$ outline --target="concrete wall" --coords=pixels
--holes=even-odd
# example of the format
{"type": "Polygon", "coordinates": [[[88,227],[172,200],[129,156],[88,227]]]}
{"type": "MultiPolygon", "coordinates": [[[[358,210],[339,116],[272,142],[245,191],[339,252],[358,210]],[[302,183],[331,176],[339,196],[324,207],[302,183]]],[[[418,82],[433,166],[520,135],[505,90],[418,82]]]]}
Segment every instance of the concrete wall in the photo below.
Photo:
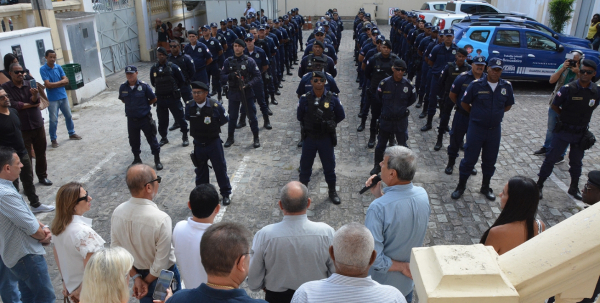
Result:
{"type": "MultiPolygon", "coordinates": [[[[246,5],[247,1],[206,1],[206,11],[210,13],[208,17],[208,22],[218,22],[229,17],[235,17],[239,19],[242,16],[246,9],[246,5]]],[[[265,10],[265,14],[271,19],[276,13],[279,16],[286,14],[285,7],[279,6],[279,12],[277,12],[277,0],[262,0],[258,1],[250,1],[254,9],[258,12],[261,8],[265,10]]],[[[294,1],[297,5],[299,2],[294,1]]],[[[289,7],[288,10],[292,8],[294,7],[289,7]]],[[[292,1],[288,1],[290,4],[292,1]]]]}

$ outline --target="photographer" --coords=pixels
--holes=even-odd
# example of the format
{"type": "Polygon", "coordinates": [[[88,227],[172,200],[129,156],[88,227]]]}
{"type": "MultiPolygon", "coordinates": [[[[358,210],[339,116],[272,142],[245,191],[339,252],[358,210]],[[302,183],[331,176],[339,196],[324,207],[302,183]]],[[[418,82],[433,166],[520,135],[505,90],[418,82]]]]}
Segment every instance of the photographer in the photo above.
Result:
{"type": "MultiPolygon", "coordinates": [[[[577,49],[567,54],[565,62],[559,66],[555,73],[550,78],[549,83],[557,83],[550,97],[550,105],[560,88],[569,83],[579,78],[579,71],[580,61],[583,57],[583,53],[577,49]]],[[[547,155],[550,149],[550,144],[553,137],[553,131],[558,120],[558,115],[549,105],[548,112],[548,117],[546,137],[542,148],[534,152],[534,155],[547,155]]],[[[566,153],[566,148],[561,156],[560,160],[557,164],[564,162],[564,157],[566,153]]]]}

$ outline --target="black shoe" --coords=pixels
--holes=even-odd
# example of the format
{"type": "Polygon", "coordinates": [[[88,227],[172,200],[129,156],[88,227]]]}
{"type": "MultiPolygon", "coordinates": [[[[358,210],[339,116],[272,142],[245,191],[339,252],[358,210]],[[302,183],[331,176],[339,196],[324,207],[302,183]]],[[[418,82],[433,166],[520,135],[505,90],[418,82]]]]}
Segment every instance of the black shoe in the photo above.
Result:
{"type": "Polygon", "coordinates": [[[423,104],[423,102],[418,102],[415,106],[415,108],[421,108],[423,104]]]}
{"type": "Polygon", "coordinates": [[[483,187],[480,189],[480,193],[484,194],[485,197],[489,200],[494,201],[496,197],[493,193],[493,190],[490,188],[486,186],[487,187],[483,187]]]}
{"type": "Polygon", "coordinates": [[[303,145],[303,140],[301,140],[297,143],[297,147],[301,148],[303,145]]]}
{"type": "Polygon", "coordinates": [[[376,134],[372,131],[369,139],[367,147],[370,148],[374,148],[376,140],[376,134]]]}
{"type": "Polygon", "coordinates": [[[278,105],[279,104],[277,100],[273,97],[272,96],[271,104],[276,105],[278,105]]]}
{"type": "Polygon", "coordinates": [[[374,175],[375,174],[379,174],[381,172],[381,168],[379,164],[378,163],[374,165],[373,169],[369,172],[370,176],[374,175]]]}
{"type": "Polygon", "coordinates": [[[477,175],[477,171],[476,168],[473,168],[472,172],[471,170],[471,175],[477,175]]]}
{"type": "MultiPolygon", "coordinates": [[[[279,89],[277,89],[277,92],[276,90],[275,95],[281,95],[281,93],[279,89]]],[[[282,86],[281,83],[280,86],[282,86]]]]}
{"type": "Polygon", "coordinates": [[[223,196],[222,202],[223,206],[227,206],[230,205],[231,201],[232,200],[228,197],[230,196],[223,196]]]}
{"type": "MultiPolygon", "coordinates": [[[[281,82],[285,82],[286,81],[283,77],[281,80],[281,82]]],[[[279,87],[282,88],[283,88],[283,86],[281,83],[279,87]]]]}
{"type": "Polygon", "coordinates": [[[293,66],[290,66],[291,71],[292,70],[296,68],[292,65],[293,66]]]}
{"type": "Polygon", "coordinates": [[[448,175],[451,175],[453,172],[453,168],[455,164],[456,158],[452,157],[449,157],[449,159],[447,165],[445,169],[445,173],[448,175]]]}
{"type": "Polygon", "coordinates": [[[270,110],[271,109],[267,107],[267,112],[268,116],[272,116],[273,114],[274,113],[270,110]]]}
{"type": "Polygon", "coordinates": [[[443,135],[438,135],[437,141],[434,147],[435,152],[436,151],[439,151],[443,146],[442,142],[443,140],[443,135]]]}
{"type": "MultiPolygon", "coordinates": [[[[39,180],[39,183],[46,186],[51,186],[53,184],[49,179],[45,178],[39,180]]],[[[141,160],[140,161],[141,163],[141,160]]]]}
{"type": "Polygon", "coordinates": [[[558,161],[554,164],[556,165],[560,164],[564,162],[565,162],[564,157],[563,155],[562,157],[560,157],[558,161]]]}
{"type": "Polygon", "coordinates": [[[180,125],[178,123],[174,123],[173,126],[172,125],[169,129],[169,131],[173,131],[180,128],[180,125]]]}
{"type": "Polygon", "coordinates": [[[335,190],[333,191],[329,191],[329,197],[333,204],[337,205],[341,204],[341,200],[336,191],[335,190]]]}
{"type": "Polygon", "coordinates": [[[544,147],[543,147],[538,150],[534,152],[534,155],[544,155],[546,154],[548,150],[544,147]]]}
{"type": "Polygon", "coordinates": [[[232,136],[228,136],[228,137],[225,143],[224,142],[224,147],[227,148],[234,144],[234,137],[232,136]]]}
{"type": "Polygon", "coordinates": [[[240,120],[236,125],[236,129],[240,129],[246,126],[246,122],[244,118],[243,120],[240,120]]]}
{"type": "Polygon", "coordinates": [[[570,189],[569,187],[568,194],[570,195],[574,198],[581,201],[582,200],[582,196],[580,191],[579,188],[575,187],[571,187],[570,189]]]}
{"type": "Polygon", "coordinates": [[[294,75],[292,73],[288,71],[286,74],[287,75],[294,75]]]}
{"type": "Polygon", "coordinates": [[[424,110],[419,116],[420,119],[422,119],[428,116],[427,115],[427,114],[424,110]]]}
{"type": "Polygon", "coordinates": [[[363,116],[364,116],[362,112],[359,112],[358,117],[359,118],[363,118],[363,116]]]}
{"type": "Polygon", "coordinates": [[[457,187],[453,193],[451,194],[451,198],[457,200],[455,199],[459,199],[463,194],[465,190],[465,188],[461,187],[457,187]]]}
{"type": "Polygon", "coordinates": [[[131,165],[140,164],[142,163],[142,161],[140,157],[138,156],[140,155],[134,155],[134,159],[132,163],[131,164],[131,165]]]}
{"type": "Polygon", "coordinates": [[[357,131],[360,132],[364,131],[365,127],[365,122],[361,122],[361,124],[357,127],[357,131]]]}
{"type": "Polygon", "coordinates": [[[358,77],[356,80],[356,83],[359,83],[360,81],[360,79],[358,77]]]}
{"type": "Polygon", "coordinates": [[[397,143],[394,137],[395,136],[391,136],[388,142],[388,147],[391,147],[396,145],[397,143]]]}
{"type": "Polygon", "coordinates": [[[169,143],[168,139],[166,138],[162,138],[159,143],[160,146],[164,146],[164,145],[169,143]]]}
{"type": "Polygon", "coordinates": [[[160,160],[160,159],[159,155],[155,155],[154,157],[155,163],[155,167],[157,171],[163,169],[163,166],[160,160]]]}
{"type": "Polygon", "coordinates": [[[423,126],[420,130],[423,131],[427,131],[432,129],[432,124],[428,123],[427,124],[423,126]]]}
{"type": "Polygon", "coordinates": [[[263,116],[264,120],[264,128],[269,129],[267,130],[271,130],[272,128],[271,124],[270,123],[269,117],[267,116],[263,116]]]}
{"type": "Polygon", "coordinates": [[[260,143],[259,138],[256,134],[256,136],[254,136],[253,144],[253,148],[257,148],[260,147],[260,143]]]}
{"type": "Polygon", "coordinates": [[[182,146],[185,147],[189,146],[189,139],[187,134],[184,134],[182,138],[182,146]]]}

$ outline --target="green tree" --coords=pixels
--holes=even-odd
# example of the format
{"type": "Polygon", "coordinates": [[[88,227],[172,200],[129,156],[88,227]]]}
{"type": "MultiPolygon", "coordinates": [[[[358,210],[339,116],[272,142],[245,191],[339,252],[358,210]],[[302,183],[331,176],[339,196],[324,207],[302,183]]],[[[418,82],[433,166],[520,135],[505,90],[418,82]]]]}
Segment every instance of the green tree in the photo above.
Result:
{"type": "Polygon", "coordinates": [[[574,10],[572,6],[575,0],[551,0],[549,3],[549,10],[550,16],[549,20],[551,28],[557,32],[562,33],[567,23],[572,19],[574,10]]]}

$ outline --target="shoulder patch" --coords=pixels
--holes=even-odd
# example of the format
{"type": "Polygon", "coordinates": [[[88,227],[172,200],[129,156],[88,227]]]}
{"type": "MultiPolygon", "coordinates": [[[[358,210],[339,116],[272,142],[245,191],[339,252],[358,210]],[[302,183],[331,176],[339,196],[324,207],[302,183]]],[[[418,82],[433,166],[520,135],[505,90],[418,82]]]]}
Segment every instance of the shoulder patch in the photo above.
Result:
{"type": "Polygon", "coordinates": [[[466,72],[463,72],[459,75],[465,75],[469,72],[464,71],[466,72]]]}
{"type": "Polygon", "coordinates": [[[380,85],[384,85],[385,81],[381,81],[380,84],[380,85]]]}
{"type": "Polygon", "coordinates": [[[214,103],[213,107],[214,105],[214,107],[218,107],[218,103],[214,103]]]}
{"type": "Polygon", "coordinates": [[[565,87],[569,87],[569,85],[567,84],[565,85],[563,86],[565,87]]]}
{"type": "Polygon", "coordinates": [[[507,84],[512,85],[510,81],[505,80],[507,84]]]}

